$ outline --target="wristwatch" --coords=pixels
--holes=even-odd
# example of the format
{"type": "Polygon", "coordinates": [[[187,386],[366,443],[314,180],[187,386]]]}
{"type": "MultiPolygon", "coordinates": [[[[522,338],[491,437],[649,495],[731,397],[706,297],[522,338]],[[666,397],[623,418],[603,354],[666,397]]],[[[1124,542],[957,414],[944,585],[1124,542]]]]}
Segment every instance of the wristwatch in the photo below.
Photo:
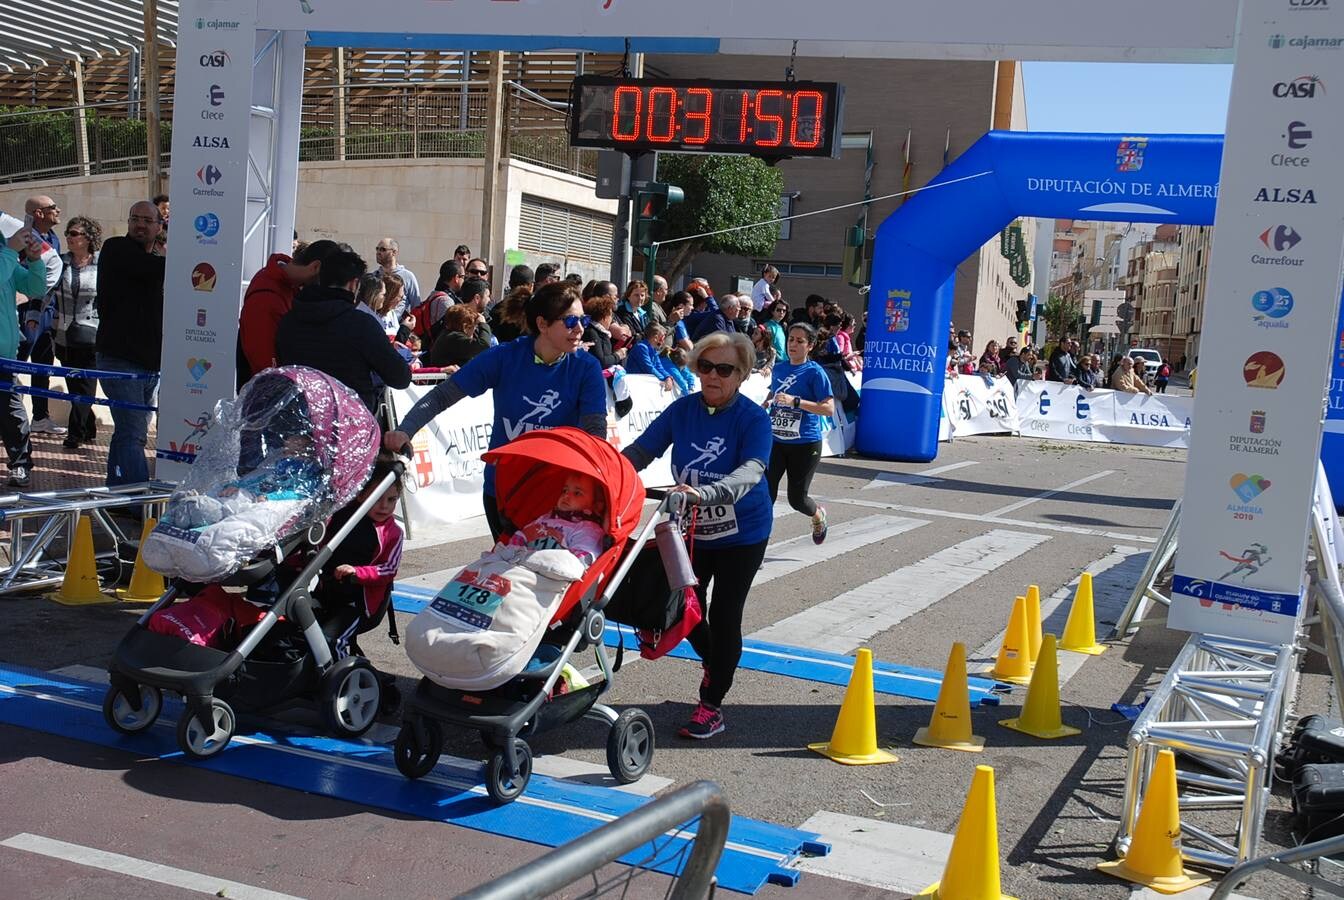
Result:
{"type": "Polygon", "coordinates": [[[801,397],[795,396],[792,404],[795,409],[800,408],[802,400],[801,397]]]}

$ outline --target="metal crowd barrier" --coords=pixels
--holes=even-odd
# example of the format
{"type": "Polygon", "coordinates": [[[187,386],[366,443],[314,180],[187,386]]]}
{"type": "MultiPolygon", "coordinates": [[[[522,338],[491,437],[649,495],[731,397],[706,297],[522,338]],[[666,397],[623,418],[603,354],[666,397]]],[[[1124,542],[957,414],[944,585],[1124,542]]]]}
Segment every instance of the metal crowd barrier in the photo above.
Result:
{"type": "MultiPolygon", "coordinates": [[[[700,780],[661,797],[585,835],[579,837],[495,881],[458,896],[458,900],[526,900],[547,897],[638,848],[678,831],[683,824],[697,818],[690,856],[670,892],[671,900],[698,900],[712,896],[715,870],[727,838],[730,817],[727,801],[717,783],[700,780]]],[[[633,868],[606,886],[599,884],[587,896],[596,896],[637,875],[640,870],[633,868]]]]}
{"type": "Polygon", "coordinates": [[[1311,861],[1344,853],[1344,834],[1243,862],[1231,869],[1210,896],[1210,900],[1228,900],[1234,891],[1256,874],[1267,870],[1283,875],[1307,886],[1314,891],[1344,897],[1344,886],[1326,879],[1317,874],[1299,868],[1296,864],[1311,861]]]}
{"type": "Polygon", "coordinates": [[[1115,634],[1122,638],[1137,628],[1151,601],[1170,607],[1170,598],[1158,591],[1156,586],[1162,579],[1174,559],[1177,546],[1177,535],[1180,519],[1181,501],[1178,497],[1168,520],[1122,613],[1117,622],[1115,634]]]}
{"type": "Polygon", "coordinates": [[[109,514],[113,511],[139,509],[142,517],[156,516],[166,504],[172,489],[171,485],[152,482],[111,488],[100,487],[31,493],[17,493],[0,496],[0,524],[8,527],[8,566],[0,574],[0,596],[57,586],[62,583],[67,563],[66,552],[72,544],[80,515],[88,515],[93,527],[96,548],[101,544],[105,547],[94,555],[102,563],[117,559],[118,548],[122,543],[139,540],[140,534],[127,535],[118,521],[109,514]]]}

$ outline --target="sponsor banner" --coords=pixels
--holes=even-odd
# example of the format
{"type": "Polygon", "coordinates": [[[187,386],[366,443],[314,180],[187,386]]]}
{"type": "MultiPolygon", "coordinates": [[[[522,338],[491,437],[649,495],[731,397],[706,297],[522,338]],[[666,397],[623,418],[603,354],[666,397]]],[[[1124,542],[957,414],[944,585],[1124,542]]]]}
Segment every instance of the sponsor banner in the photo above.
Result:
{"type": "Polygon", "coordinates": [[[1183,448],[1188,445],[1193,403],[1191,398],[1161,395],[1128,394],[1107,389],[1085,390],[1072,385],[1033,381],[1023,385],[1017,399],[1017,412],[1022,436],[1058,440],[1128,444],[1159,447],[1183,448]]]}
{"type": "Polygon", "coordinates": [[[1341,245],[1344,241],[1344,106],[1334,85],[1344,85],[1344,3],[1269,0],[1242,6],[1215,225],[1219,240],[1209,268],[1202,346],[1218,350],[1203,355],[1196,401],[1200,430],[1193,435],[1183,503],[1169,624],[1176,629],[1276,643],[1293,641],[1304,581],[1305,557],[1322,429],[1322,400],[1336,347],[1341,245]]]}
{"type": "MultiPolygon", "coordinates": [[[[256,1],[182,0],[177,47],[172,142],[172,223],[168,233],[157,449],[174,454],[193,454],[218,400],[234,397],[234,372],[247,196],[249,127],[251,118],[253,55],[256,48],[256,1]],[[222,20],[228,27],[211,27],[222,20]]],[[[182,478],[187,464],[179,457],[158,459],[155,477],[170,481],[182,478]]]]}
{"type": "MultiPolygon", "coordinates": [[[[462,399],[436,418],[413,438],[414,458],[408,473],[413,485],[404,495],[413,525],[447,525],[481,514],[484,464],[481,457],[489,447],[494,416],[492,394],[488,392],[480,397],[462,399]]],[[[663,389],[662,382],[650,375],[625,376],[633,405],[629,414],[617,419],[609,391],[608,398],[609,440],[619,448],[632,443],[677,396],[663,389]]],[[[394,421],[400,421],[413,405],[435,387],[436,382],[388,392],[394,421]]],[[[843,455],[849,448],[854,425],[845,423],[828,431],[823,442],[823,456],[843,455]]],[[[645,485],[651,487],[672,485],[670,450],[640,473],[645,485]]],[[[767,380],[755,374],[742,387],[743,398],[759,403],[764,401],[770,387],[767,380]]]]}
{"type": "Polygon", "coordinates": [[[942,396],[944,415],[940,420],[940,431],[944,420],[949,423],[951,435],[956,437],[981,434],[1018,433],[1017,403],[1010,381],[1004,377],[988,379],[974,375],[957,375],[948,378],[942,396]]]}

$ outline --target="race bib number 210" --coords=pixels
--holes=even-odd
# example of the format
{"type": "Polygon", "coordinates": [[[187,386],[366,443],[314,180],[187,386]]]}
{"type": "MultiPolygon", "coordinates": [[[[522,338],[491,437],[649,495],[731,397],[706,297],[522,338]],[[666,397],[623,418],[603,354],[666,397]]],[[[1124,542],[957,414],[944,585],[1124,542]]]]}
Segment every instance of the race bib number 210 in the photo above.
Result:
{"type": "Polygon", "coordinates": [[[731,504],[699,505],[696,510],[695,536],[700,539],[711,540],[737,535],[739,531],[735,507],[731,504]]]}

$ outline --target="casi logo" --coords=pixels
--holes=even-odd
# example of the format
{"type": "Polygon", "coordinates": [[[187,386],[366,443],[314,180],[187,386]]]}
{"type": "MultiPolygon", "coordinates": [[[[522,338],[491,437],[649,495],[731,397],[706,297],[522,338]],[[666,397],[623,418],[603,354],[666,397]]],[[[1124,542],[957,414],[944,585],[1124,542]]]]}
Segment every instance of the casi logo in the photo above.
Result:
{"type": "Polygon", "coordinates": [[[204,68],[222,68],[228,66],[231,60],[230,54],[226,50],[218,49],[202,54],[199,59],[199,65],[204,68]]]}
{"type": "Polygon", "coordinates": [[[1287,327],[1288,323],[1273,321],[1285,318],[1291,313],[1294,303],[1293,295],[1286,288],[1276,287],[1255,292],[1251,298],[1251,305],[1257,313],[1252,320],[1262,327],[1279,328],[1287,327]]]}
{"type": "Polygon", "coordinates": [[[1272,89],[1273,96],[1278,98],[1307,99],[1314,99],[1318,90],[1323,96],[1326,92],[1324,82],[1316,75],[1301,75],[1289,81],[1275,83],[1272,89]]]}
{"type": "Polygon", "coordinates": [[[211,292],[215,289],[217,278],[216,270],[208,263],[203,262],[198,264],[192,269],[191,278],[193,289],[202,292],[211,292]]]}
{"type": "Polygon", "coordinates": [[[1253,198],[1253,202],[1282,203],[1305,204],[1313,205],[1317,202],[1314,195],[1314,189],[1302,188],[1261,187],[1253,198]]]}
{"type": "Polygon", "coordinates": [[[1329,0],[1288,0],[1288,5],[1291,11],[1328,11],[1329,5],[1329,0]]]}
{"type": "Polygon", "coordinates": [[[1283,252],[1293,249],[1301,240],[1301,236],[1289,225],[1278,225],[1265,230],[1258,238],[1265,247],[1276,252],[1283,252]]]}

